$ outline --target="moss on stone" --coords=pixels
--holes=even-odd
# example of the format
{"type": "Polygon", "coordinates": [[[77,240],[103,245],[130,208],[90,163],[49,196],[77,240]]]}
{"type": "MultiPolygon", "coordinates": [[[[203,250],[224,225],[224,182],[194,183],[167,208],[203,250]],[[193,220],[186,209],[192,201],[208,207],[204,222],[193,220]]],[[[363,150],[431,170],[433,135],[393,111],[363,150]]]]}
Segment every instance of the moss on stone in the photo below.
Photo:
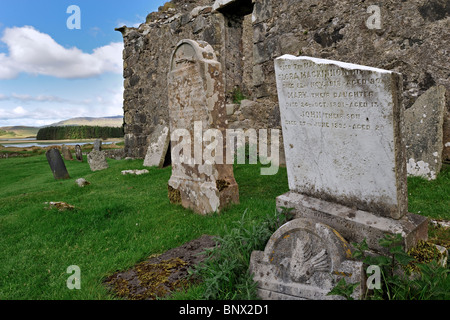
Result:
{"type": "Polygon", "coordinates": [[[179,190],[172,188],[174,187],[168,186],[168,196],[171,203],[176,204],[181,204],[181,194],[179,190]]]}

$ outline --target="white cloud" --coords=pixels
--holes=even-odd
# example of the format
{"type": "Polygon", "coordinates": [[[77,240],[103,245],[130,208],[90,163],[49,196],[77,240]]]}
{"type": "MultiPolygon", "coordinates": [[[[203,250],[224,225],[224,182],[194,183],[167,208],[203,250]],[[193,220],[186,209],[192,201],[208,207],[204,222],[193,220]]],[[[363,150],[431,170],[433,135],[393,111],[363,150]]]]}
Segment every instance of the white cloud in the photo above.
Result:
{"type": "Polygon", "coordinates": [[[123,44],[114,42],[102,47],[97,48],[90,54],[86,53],[75,47],[69,49],[65,48],[52,39],[48,34],[42,33],[30,26],[6,28],[1,39],[8,47],[9,55],[2,53],[0,55],[0,79],[12,79],[22,72],[39,75],[45,75],[68,79],[93,77],[107,72],[122,73],[123,67],[122,58],[123,44]]]}
{"type": "Polygon", "coordinates": [[[75,100],[64,99],[57,96],[46,96],[44,95],[34,96],[26,94],[18,94],[14,93],[9,96],[3,96],[8,101],[2,102],[9,104],[6,108],[0,106],[0,126],[22,125],[37,126],[46,125],[68,119],[78,117],[99,117],[123,115],[123,86],[121,85],[104,92],[100,95],[91,96],[85,99],[75,100]],[[14,105],[9,105],[11,101],[14,105]],[[20,106],[19,103],[25,103],[20,106]],[[30,101],[34,103],[27,103],[30,101]]]}

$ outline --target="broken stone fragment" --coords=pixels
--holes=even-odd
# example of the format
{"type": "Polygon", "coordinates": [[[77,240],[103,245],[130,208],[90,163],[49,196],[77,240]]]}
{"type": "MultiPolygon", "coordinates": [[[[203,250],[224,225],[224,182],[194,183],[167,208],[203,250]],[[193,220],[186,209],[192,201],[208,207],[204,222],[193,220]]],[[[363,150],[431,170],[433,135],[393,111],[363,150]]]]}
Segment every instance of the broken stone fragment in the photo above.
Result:
{"type": "Polygon", "coordinates": [[[132,174],[136,175],[140,175],[149,173],[150,172],[146,169],[142,169],[144,170],[125,170],[121,171],[122,175],[132,174]]]}
{"type": "Polygon", "coordinates": [[[89,182],[83,178],[80,178],[76,180],[76,184],[80,187],[83,187],[87,185],[90,185],[90,182],[89,182]]]}
{"type": "Polygon", "coordinates": [[[48,205],[47,209],[50,209],[57,208],[59,211],[72,210],[75,208],[73,205],[68,204],[64,202],[44,202],[46,203],[43,203],[48,205]]]}

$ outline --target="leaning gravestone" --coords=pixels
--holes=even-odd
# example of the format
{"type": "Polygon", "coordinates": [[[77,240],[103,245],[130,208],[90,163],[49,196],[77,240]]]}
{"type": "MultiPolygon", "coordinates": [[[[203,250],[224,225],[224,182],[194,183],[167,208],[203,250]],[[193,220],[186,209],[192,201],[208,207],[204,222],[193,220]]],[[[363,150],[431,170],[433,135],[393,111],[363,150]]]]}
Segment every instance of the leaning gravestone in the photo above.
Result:
{"type": "Polygon", "coordinates": [[[62,145],[61,150],[63,156],[65,160],[73,160],[72,154],[70,150],[66,145],[62,145]]]}
{"type": "Polygon", "coordinates": [[[83,162],[83,157],[82,150],[80,145],[76,145],[75,148],[76,159],[81,162],[83,162]]]}
{"type": "Polygon", "coordinates": [[[442,165],[442,154],[444,146],[443,139],[443,127],[445,111],[445,103],[446,105],[445,94],[446,90],[444,86],[437,86],[429,89],[422,95],[418,98],[411,108],[407,109],[405,113],[406,130],[407,166],[407,171],[409,175],[416,176],[421,176],[430,180],[436,179],[437,174],[440,172],[442,165]]]}
{"type": "Polygon", "coordinates": [[[56,180],[65,179],[69,179],[70,177],[63,160],[60,153],[58,149],[54,148],[52,148],[46,152],[46,157],[53,173],[54,177],[56,180]]]}
{"type": "Polygon", "coordinates": [[[155,128],[153,133],[150,137],[150,141],[145,159],[143,165],[149,167],[156,166],[162,168],[164,164],[168,150],[170,141],[169,129],[167,126],[159,125],[155,128]]]}
{"type": "MultiPolygon", "coordinates": [[[[390,71],[358,65],[323,59],[286,55],[274,60],[285,150],[288,179],[290,191],[276,198],[277,208],[293,208],[294,216],[325,225],[331,228],[338,237],[350,242],[360,242],[366,239],[369,249],[377,253],[388,254],[387,249],[380,246],[378,240],[386,234],[401,234],[404,250],[411,248],[420,240],[428,238],[427,218],[408,213],[406,158],[404,139],[404,112],[401,101],[401,75],[390,71]]],[[[280,292],[293,285],[288,281],[274,289],[274,286],[264,287],[264,277],[259,282],[259,289],[280,292]]],[[[304,297],[304,290],[289,293],[290,298],[304,297]]],[[[314,242],[328,244],[330,240],[319,235],[314,242]]],[[[339,258],[327,249],[326,253],[332,257],[339,258]]],[[[318,284],[318,291],[329,287],[318,284]]],[[[312,272],[304,269],[305,274],[312,272]]]]}
{"type": "Polygon", "coordinates": [[[226,148],[218,141],[213,142],[211,136],[218,138],[225,137],[226,117],[225,100],[222,70],[212,47],[204,41],[182,40],[178,44],[172,55],[168,77],[169,110],[171,141],[172,174],[168,184],[169,198],[172,203],[177,203],[198,213],[205,214],[219,211],[228,204],[239,202],[238,186],[234,177],[232,164],[226,164],[223,157],[226,153],[226,148]],[[214,142],[218,142],[216,148],[210,149],[214,142]],[[211,157],[214,152],[214,158],[211,157]]]}
{"type": "Polygon", "coordinates": [[[103,151],[92,150],[87,156],[88,162],[91,170],[94,171],[98,171],[103,170],[108,168],[109,166],[107,162],[105,152],[103,151]]]}

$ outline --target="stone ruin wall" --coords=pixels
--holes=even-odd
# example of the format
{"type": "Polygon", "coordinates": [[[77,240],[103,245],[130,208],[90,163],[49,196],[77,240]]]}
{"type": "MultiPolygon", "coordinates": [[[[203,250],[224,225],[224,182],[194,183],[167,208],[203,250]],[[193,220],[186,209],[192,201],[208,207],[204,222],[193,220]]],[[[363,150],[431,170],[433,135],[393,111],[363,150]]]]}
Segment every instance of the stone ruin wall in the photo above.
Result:
{"type": "MultiPolygon", "coordinates": [[[[231,6],[213,11],[213,0],[173,0],[148,15],[146,21],[137,28],[118,28],[123,35],[125,47],[123,54],[124,62],[124,111],[125,151],[127,156],[144,158],[152,130],[160,123],[168,124],[167,91],[167,76],[170,57],[180,39],[203,40],[212,45],[223,68],[226,88],[228,121],[230,128],[281,129],[273,60],[283,54],[302,55],[330,59],[396,71],[403,74],[403,102],[408,109],[419,96],[432,86],[443,85],[447,91],[447,114],[444,125],[444,143],[450,142],[450,2],[445,0],[426,0],[367,2],[352,0],[337,1],[329,0],[240,0],[220,2],[232,2],[231,6]],[[381,29],[369,29],[365,24],[371,14],[366,10],[372,3],[381,7],[381,29]],[[233,104],[233,94],[238,87],[246,99],[240,104],[233,104]]],[[[445,147],[443,159],[450,160],[450,147],[445,147]]]]}

